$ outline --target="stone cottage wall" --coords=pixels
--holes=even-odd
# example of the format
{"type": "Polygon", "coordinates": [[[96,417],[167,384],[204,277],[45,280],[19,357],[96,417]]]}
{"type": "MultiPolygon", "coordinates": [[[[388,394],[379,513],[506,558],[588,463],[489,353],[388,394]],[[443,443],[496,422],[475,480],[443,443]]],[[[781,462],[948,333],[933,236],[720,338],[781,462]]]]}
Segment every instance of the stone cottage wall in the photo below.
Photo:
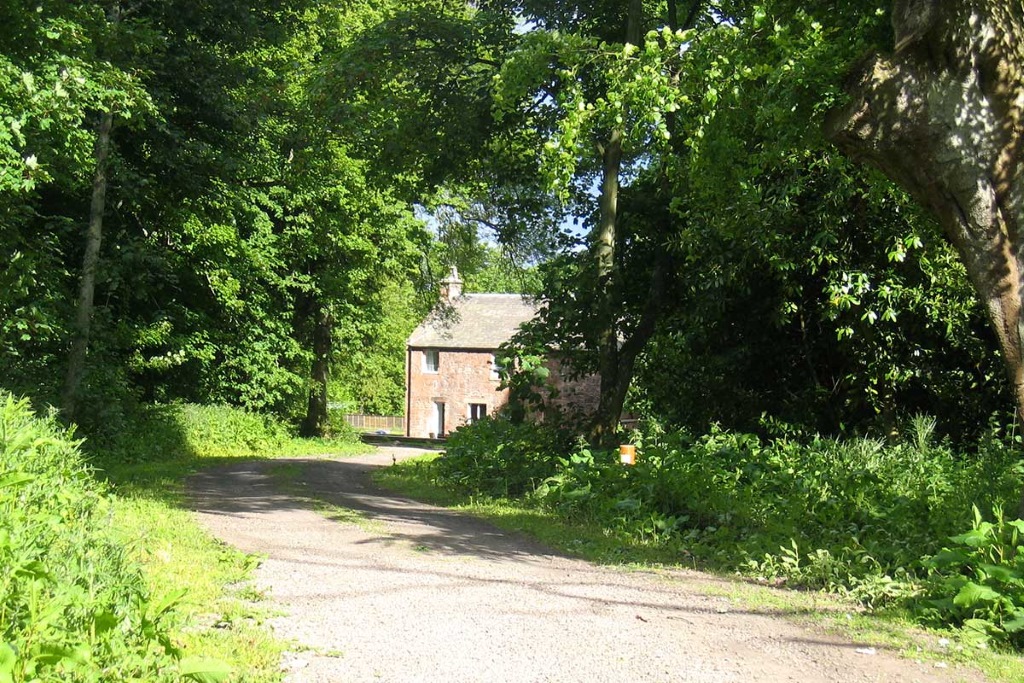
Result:
{"type": "Polygon", "coordinates": [[[437,433],[436,414],[436,404],[441,401],[445,407],[444,436],[469,421],[470,404],[486,404],[486,414],[492,414],[507,403],[509,390],[498,390],[499,380],[491,378],[493,352],[487,351],[472,351],[439,349],[438,373],[424,373],[424,349],[411,349],[407,354],[408,391],[407,402],[407,436],[424,438],[442,435],[437,433]]]}
{"type": "Polygon", "coordinates": [[[548,379],[545,406],[547,410],[554,410],[570,420],[574,418],[581,423],[585,423],[596,411],[600,401],[600,378],[596,373],[571,380],[565,378],[562,363],[556,358],[549,358],[546,364],[550,371],[548,379]]]}

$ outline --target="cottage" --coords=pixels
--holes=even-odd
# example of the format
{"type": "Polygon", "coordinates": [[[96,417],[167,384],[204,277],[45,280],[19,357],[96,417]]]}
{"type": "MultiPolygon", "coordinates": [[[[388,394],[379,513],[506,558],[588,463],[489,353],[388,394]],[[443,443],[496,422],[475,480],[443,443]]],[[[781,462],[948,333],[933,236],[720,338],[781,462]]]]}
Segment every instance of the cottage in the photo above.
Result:
{"type": "Polygon", "coordinates": [[[499,389],[500,377],[495,355],[499,346],[509,340],[522,324],[535,316],[537,307],[528,299],[518,294],[462,293],[462,283],[455,268],[442,284],[441,302],[428,318],[416,328],[408,340],[406,366],[406,436],[440,438],[460,426],[492,413],[507,403],[509,395],[508,389],[499,389]]]}

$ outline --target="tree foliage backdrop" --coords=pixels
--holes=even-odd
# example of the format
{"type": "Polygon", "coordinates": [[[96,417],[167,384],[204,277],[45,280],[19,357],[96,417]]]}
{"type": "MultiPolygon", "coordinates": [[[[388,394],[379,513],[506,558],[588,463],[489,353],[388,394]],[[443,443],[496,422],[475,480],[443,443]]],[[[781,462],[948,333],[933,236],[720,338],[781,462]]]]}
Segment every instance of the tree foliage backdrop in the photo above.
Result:
{"type": "MultiPolygon", "coordinates": [[[[993,90],[959,89],[962,101],[985,100],[1003,123],[1016,117],[1013,40],[980,44],[952,19],[973,11],[999,36],[1014,36],[1021,18],[1001,3],[962,2],[910,28],[903,3],[649,1],[578,3],[520,0],[317,3],[300,0],[261,3],[104,0],[98,3],[10,2],[0,12],[0,209],[5,267],[0,278],[0,370],[10,388],[59,405],[81,422],[109,424],[125,400],[227,402],[288,416],[312,435],[325,431],[328,399],[370,411],[400,410],[404,337],[436,297],[436,281],[457,265],[471,288],[539,294],[543,313],[508,352],[531,357],[558,352],[574,373],[600,375],[603,401],[589,429],[596,441],[608,437],[624,408],[700,432],[713,423],[751,430],[782,421],[814,431],[890,433],[915,412],[934,414],[945,433],[969,440],[1014,402],[999,363],[1013,357],[1006,306],[993,304],[956,226],[884,156],[891,125],[879,122],[869,149],[857,147],[845,79],[867,54],[893,54],[913,82],[994,72],[993,90]],[[964,59],[961,71],[934,62],[930,46],[950,43],[964,59]],[[855,165],[831,141],[883,172],[855,165]]],[[[1012,135],[998,145],[1007,216],[1015,207],[1012,135]]],[[[949,108],[934,102],[928,125],[949,108]]]]}

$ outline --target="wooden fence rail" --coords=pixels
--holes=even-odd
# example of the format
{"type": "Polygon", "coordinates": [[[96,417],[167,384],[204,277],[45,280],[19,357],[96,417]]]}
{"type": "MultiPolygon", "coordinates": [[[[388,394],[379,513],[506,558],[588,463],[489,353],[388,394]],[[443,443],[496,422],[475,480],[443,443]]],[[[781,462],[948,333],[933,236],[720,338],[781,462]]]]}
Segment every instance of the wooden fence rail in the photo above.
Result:
{"type": "Polygon", "coordinates": [[[349,425],[358,430],[363,431],[373,431],[382,430],[392,433],[404,433],[405,425],[405,420],[404,416],[387,416],[355,414],[345,414],[343,417],[349,425]]]}

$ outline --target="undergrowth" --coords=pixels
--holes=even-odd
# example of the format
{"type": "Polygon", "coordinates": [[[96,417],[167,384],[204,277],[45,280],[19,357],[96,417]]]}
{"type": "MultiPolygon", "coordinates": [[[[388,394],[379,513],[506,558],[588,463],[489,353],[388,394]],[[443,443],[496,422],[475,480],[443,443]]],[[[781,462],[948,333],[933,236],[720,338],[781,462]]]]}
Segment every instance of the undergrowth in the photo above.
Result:
{"type": "Polygon", "coordinates": [[[933,439],[934,421],[916,418],[901,442],[889,444],[872,439],[777,439],[768,443],[752,435],[716,431],[696,439],[685,434],[633,433],[640,458],[633,468],[621,465],[615,452],[592,449],[549,428],[515,425],[498,418],[484,420],[451,435],[446,455],[429,465],[431,477],[439,484],[475,496],[511,496],[585,527],[596,527],[621,547],[689,564],[742,573],[766,583],[814,588],[847,595],[872,608],[898,606],[909,609],[928,625],[961,627],[964,640],[978,644],[1024,644],[1024,521],[1007,519],[1002,511],[1016,501],[1024,481],[1019,453],[996,440],[981,444],[975,454],[964,455],[933,439]]]}
{"type": "Polygon", "coordinates": [[[258,560],[220,544],[198,526],[184,501],[184,480],[190,473],[226,458],[358,452],[366,448],[354,442],[295,439],[283,427],[267,418],[224,406],[167,405],[144,408],[132,414],[122,430],[100,433],[84,443],[52,418],[37,418],[26,403],[0,392],[0,683],[218,680],[278,681],[281,647],[263,625],[265,611],[256,592],[244,586],[258,560]]]}
{"type": "Polygon", "coordinates": [[[111,521],[111,504],[107,490],[93,479],[72,432],[59,427],[52,418],[38,419],[26,403],[3,393],[0,397],[0,567],[0,681],[124,681],[221,680],[227,671],[222,663],[189,658],[171,638],[168,621],[181,595],[177,591],[153,592],[147,585],[142,572],[117,537],[111,521]]]}

